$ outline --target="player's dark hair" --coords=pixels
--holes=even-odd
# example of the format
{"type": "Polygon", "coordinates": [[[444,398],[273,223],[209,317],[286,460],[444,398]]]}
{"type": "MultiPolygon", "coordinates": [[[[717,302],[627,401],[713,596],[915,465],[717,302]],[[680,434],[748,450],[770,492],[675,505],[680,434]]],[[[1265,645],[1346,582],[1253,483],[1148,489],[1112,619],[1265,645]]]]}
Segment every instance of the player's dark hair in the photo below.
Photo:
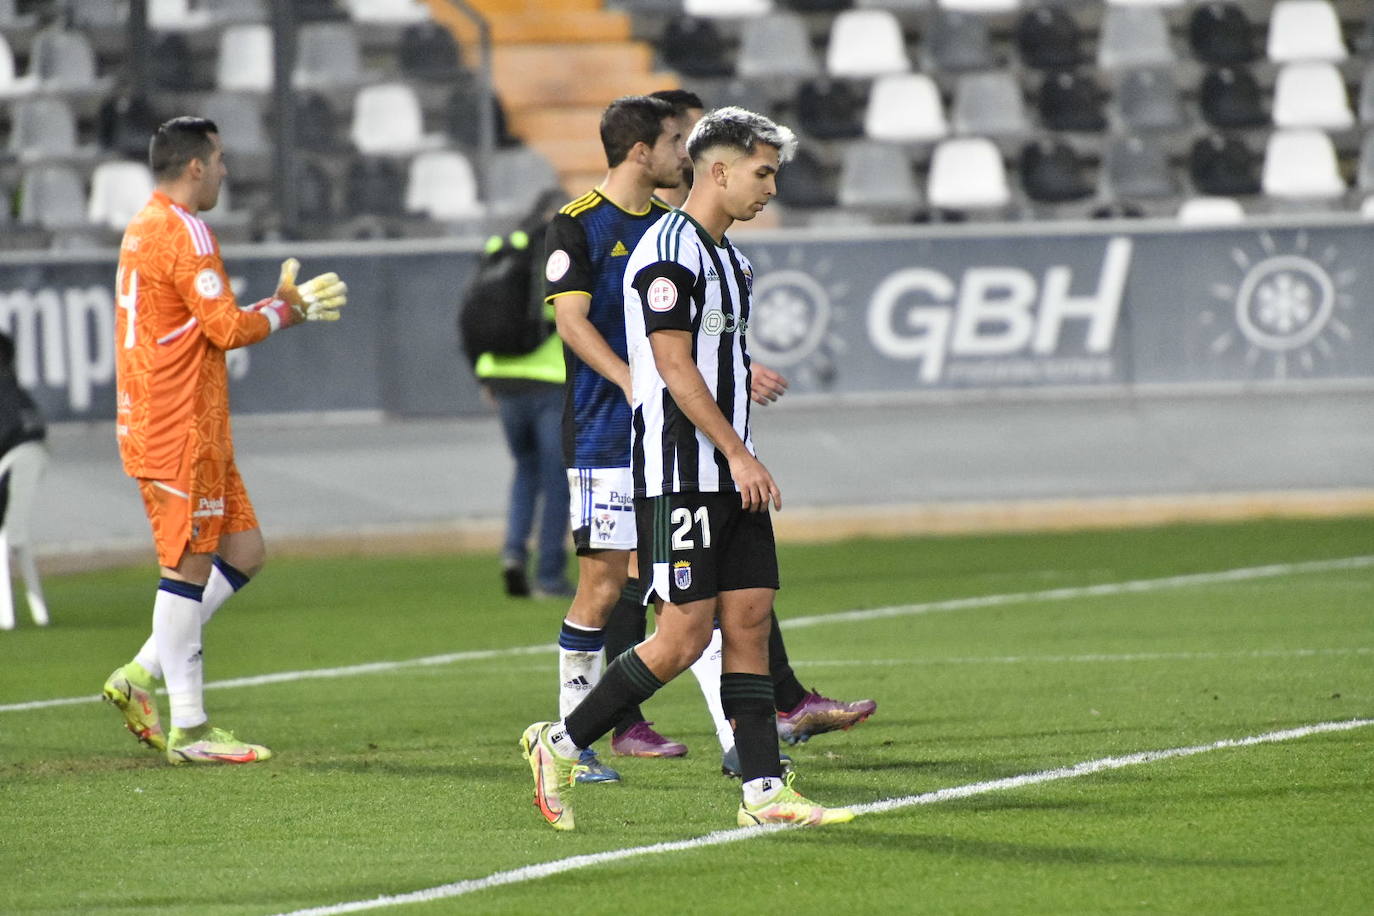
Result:
{"type": "Polygon", "coordinates": [[[763,143],[778,149],[780,162],[784,163],[790,160],[795,152],[797,141],[792,131],[762,115],[736,107],[727,107],[710,111],[697,123],[687,141],[687,153],[694,162],[709,149],[718,146],[726,146],[746,154],[752,153],[756,144],[763,143]]]}
{"type": "Polygon", "coordinates": [[[705,109],[704,101],[696,94],[686,89],[671,89],[657,91],[649,94],[651,98],[659,99],[668,103],[673,106],[674,114],[680,116],[690,109],[705,109]]]}
{"type": "Polygon", "coordinates": [[[167,121],[158,127],[150,141],[149,152],[149,165],[157,181],[176,179],[194,158],[208,163],[214,147],[209,135],[220,132],[214,122],[203,117],[181,116],[167,121]]]}
{"type": "Polygon", "coordinates": [[[634,145],[641,142],[653,147],[663,131],[664,118],[674,117],[675,111],[671,104],[660,99],[647,96],[627,96],[615,100],[603,113],[600,125],[600,135],[609,168],[613,168],[623,163],[634,145]]]}

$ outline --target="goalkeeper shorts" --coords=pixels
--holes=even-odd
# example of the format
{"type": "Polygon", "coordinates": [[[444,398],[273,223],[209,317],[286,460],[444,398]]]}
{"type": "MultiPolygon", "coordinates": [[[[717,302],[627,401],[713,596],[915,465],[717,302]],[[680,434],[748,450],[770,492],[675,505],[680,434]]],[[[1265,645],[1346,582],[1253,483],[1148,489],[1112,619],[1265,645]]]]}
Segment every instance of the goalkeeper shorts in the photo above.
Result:
{"type": "Polygon", "coordinates": [[[156,480],[140,478],[138,483],[152,531],[160,565],[167,568],[177,568],[185,553],[207,554],[216,552],[221,535],[256,529],[259,523],[234,461],[200,459],[189,461],[176,480],[156,480]]]}

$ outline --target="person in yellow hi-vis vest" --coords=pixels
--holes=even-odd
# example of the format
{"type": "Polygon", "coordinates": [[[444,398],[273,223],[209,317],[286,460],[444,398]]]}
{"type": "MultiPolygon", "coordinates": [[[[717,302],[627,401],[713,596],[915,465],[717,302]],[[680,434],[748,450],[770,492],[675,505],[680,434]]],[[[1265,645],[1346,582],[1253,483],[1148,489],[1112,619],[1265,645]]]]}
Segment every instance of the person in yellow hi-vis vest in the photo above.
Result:
{"type": "MultiPolygon", "coordinates": [[[[503,342],[500,334],[465,333],[465,346],[475,359],[474,373],[496,404],[508,448],[515,464],[508,504],[502,559],[505,592],[512,596],[568,596],[573,592],[566,576],[569,489],[563,460],[562,435],[565,370],[562,341],[554,329],[552,306],[542,302],[542,257],[546,225],[565,195],[560,191],[547,194],[516,230],[504,236],[493,236],[486,244],[483,265],[506,261],[511,283],[484,287],[489,299],[501,296],[504,290],[523,290],[526,313],[505,318],[492,314],[497,304],[489,302],[488,320],[502,321],[509,327],[527,320],[531,327],[523,341],[503,342]],[[536,516],[539,520],[533,589],[528,579],[529,543],[536,516]],[[501,351],[521,350],[536,338],[540,341],[526,352],[499,352],[481,349],[484,343],[501,351]]],[[[483,302],[465,305],[466,311],[483,302]]]]}

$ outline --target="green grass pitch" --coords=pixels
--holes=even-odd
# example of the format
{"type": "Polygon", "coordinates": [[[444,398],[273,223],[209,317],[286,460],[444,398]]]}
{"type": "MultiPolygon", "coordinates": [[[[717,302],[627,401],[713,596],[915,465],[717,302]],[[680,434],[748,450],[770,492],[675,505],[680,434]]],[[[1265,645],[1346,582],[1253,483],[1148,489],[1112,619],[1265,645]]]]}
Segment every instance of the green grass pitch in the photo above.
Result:
{"type": "MultiPolygon", "coordinates": [[[[516,740],[525,724],[554,713],[556,668],[553,651],[503,652],[554,643],[563,603],[503,598],[493,555],[458,556],[279,558],[206,629],[208,682],[293,671],[329,674],[207,690],[212,719],[274,749],[274,760],[250,767],[173,768],[132,741],[113,710],[93,701],[0,712],[0,913],[272,913],[416,892],[579,856],[686,840],[733,828],[738,785],[719,775],[719,752],[694,679],[670,683],[645,709],[661,730],[692,747],[685,760],[607,760],[623,771],[623,785],[578,788],[576,832],[556,835],[538,816],[516,740]],[[491,649],[491,655],[361,673],[349,666],[491,649]]],[[[782,547],[778,607],[801,680],[836,698],[875,697],[877,715],[851,732],[821,736],[794,750],[800,790],[823,803],[863,805],[1141,752],[1189,747],[1323,723],[1374,718],[1374,564],[1308,568],[1303,563],[1374,555],[1374,518],[1004,536],[921,538],[782,547]],[[1020,596],[842,622],[817,616],[989,596],[1020,596]],[[1262,575],[1156,580],[1281,564],[1262,575]],[[1142,581],[1135,589],[1083,587],[1142,581]]],[[[639,855],[393,908],[402,913],[1370,913],[1374,886],[1374,726],[1361,726],[863,814],[847,826],[759,833],[739,841],[639,855]]],[[[96,694],[107,672],[130,657],[147,633],[154,574],[145,567],[48,578],[53,626],[0,633],[0,707],[96,694]]]]}

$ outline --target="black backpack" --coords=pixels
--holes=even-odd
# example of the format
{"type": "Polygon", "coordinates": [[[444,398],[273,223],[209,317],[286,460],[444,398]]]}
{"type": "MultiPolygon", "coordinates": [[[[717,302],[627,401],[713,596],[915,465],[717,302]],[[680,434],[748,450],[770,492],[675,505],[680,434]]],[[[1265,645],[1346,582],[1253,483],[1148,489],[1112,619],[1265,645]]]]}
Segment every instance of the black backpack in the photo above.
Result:
{"type": "Polygon", "coordinates": [[[481,354],[518,355],[529,353],[538,347],[551,333],[550,323],[545,319],[534,272],[536,255],[542,253],[544,231],[541,227],[534,232],[516,231],[504,237],[496,236],[489,240],[474,277],[463,297],[459,314],[459,333],[462,347],[471,362],[475,362],[481,354]]]}

